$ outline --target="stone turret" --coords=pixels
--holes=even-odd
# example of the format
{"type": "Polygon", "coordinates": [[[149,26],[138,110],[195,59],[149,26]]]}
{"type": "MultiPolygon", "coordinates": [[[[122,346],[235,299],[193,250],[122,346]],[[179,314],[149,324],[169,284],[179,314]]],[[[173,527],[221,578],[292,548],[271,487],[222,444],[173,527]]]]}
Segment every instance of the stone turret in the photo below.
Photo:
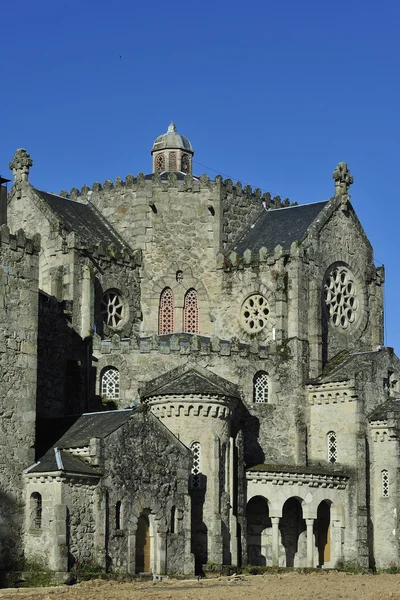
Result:
{"type": "Polygon", "coordinates": [[[177,132],[175,124],[171,122],[166,133],[163,134],[156,139],[153,145],[151,153],[153,158],[153,173],[172,172],[192,173],[192,159],[194,152],[191,144],[189,140],[177,132]]]}

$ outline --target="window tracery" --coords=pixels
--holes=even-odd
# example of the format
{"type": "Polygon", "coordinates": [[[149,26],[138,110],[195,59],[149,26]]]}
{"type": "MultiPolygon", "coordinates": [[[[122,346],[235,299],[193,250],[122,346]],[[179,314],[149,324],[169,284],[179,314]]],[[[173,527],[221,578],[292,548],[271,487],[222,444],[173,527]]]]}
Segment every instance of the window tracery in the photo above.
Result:
{"type": "Polygon", "coordinates": [[[109,326],[113,328],[117,328],[121,326],[123,322],[124,316],[124,304],[120,295],[118,291],[114,290],[107,290],[103,295],[101,302],[101,313],[103,317],[104,322],[109,326]]]}
{"type": "Polygon", "coordinates": [[[156,172],[161,172],[165,171],[165,158],[164,154],[158,154],[155,161],[155,167],[156,172]]]}
{"type": "Polygon", "coordinates": [[[177,171],[177,157],[176,152],[170,152],[169,155],[169,171],[177,171]]]}
{"type": "Polygon", "coordinates": [[[357,296],[357,289],[353,275],[345,265],[337,265],[330,270],[325,278],[323,294],[325,304],[330,320],[335,327],[340,327],[343,329],[347,329],[351,323],[355,321],[359,304],[357,296]]]}
{"type": "Polygon", "coordinates": [[[200,490],[200,469],[201,451],[200,442],[194,442],[191,447],[192,455],[191,483],[191,488],[194,490],[200,490]]]}
{"type": "Polygon", "coordinates": [[[190,159],[188,155],[184,154],[182,157],[181,162],[181,171],[187,173],[190,171],[190,159]]]}
{"type": "Polygon", "coordinates": [[[385,498],[389,497],[389,474],[387,470],[382,470],[381,475],[381,483],[382,497],[385,498]]]}
{"type": "Polygon", "coordinates": [[[337,437],[335,432],[334,431],[330,431],[327,435],[327,445],[328,461],[332,464],[337,462],[337,437]]]}
{"type": "Polygon", "coordinates": [[[268,375],[265,371],[261,371],[256,373],[253,379],[253,401],[256,403],[268,403],[268,375]]]}
{"type": "Polygon", "coordinates": [[[262,330],[266,325],[269,312],[268,303],[265,297],[260,294],[253,294],[244,301],[241,310],[241,318],[242,324],[247,331],[251,333],[255,333],[262,330]]]}
{"type": "Polygon", "coordinates": [[[175,328],[175,313],[174,298],[172,290],[169,288],[165,288],[161,294],[160,298],[159,311],[159,335],[169,334],[174,332],[175,328]]]}
{"type": "Polygon", "coordinates": [[[185,294],[184,305],[184,332],[189,333],[195,334],[199,333],[199,317],[198,298],[196,290],[191,289],[185,294]]]}
{"type": "Polygon", "coordinates": [[[112,367],[108,367],[103,371],[101,379],[101,394],[102,398],[111,400],[115,399],[119,399],[120,395],[120,375],[118,369],[112,367]]]}

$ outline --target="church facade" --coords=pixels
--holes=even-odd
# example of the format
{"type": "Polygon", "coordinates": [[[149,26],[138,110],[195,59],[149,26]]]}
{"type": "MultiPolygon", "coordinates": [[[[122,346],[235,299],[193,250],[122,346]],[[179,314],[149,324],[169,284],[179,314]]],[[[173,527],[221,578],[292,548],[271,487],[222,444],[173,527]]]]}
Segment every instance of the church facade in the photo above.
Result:
{"type": "Polygon", "coordinates": [[[14,178],[1,228],[0,360],[2,365],[1,395],[0,558],[5,571],[27,560],[65,573],[78,564],[131,573],[199,573],[211,565],[253,565],[330,568],[347,561],[366,567],[384,567],[399,559],[398,494],[398,429],[400,364],[392,349],[383,346],[383,268],[374,266],[373,251],[351,204],[348,190],[353,180],[345,163],[339,163],[333,174],[335,192],[330,200],[300,206],[221,177],[193,176],[193,145],[171,124],[152,148],[153,173],[53,194],[35,188],[28,182],[32,161],[27,151],[19,149],[10,165],[14,178]]]}

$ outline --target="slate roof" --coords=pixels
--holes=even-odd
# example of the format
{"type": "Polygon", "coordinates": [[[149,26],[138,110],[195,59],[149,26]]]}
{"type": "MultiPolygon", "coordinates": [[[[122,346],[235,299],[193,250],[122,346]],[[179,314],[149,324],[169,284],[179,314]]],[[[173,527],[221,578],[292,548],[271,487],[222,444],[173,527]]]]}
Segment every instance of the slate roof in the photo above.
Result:
{"type": "Polygon", "coordinates": [[[122,250],[124,247],[122,240],[116,232],[93,206],[89,204],[85,204],[66,198],[35,189],[36,194],[43,200],[61,222],[63,226],[68,233],[75,232],[81,240],[89,246],[93,246],[100,243],[107,245],[114,244],[117,250],[122,250]]]}
{"type": "Polygon", "coordinates": [[[400,399],[390,399],[385,402],[376,408],[369,416],[369,421],[380,421],[388,419],[390,413],[395,418],[400,418],[400,399]]]}
{"type": "Polygon", "coordinates": [[[366,368],[370,368],[372,362],[380,359],[384,352],[389,351],[390,353],[391,349],[381,348],[380,350],[356,352],[351,353],[347,351],[344,351],[330,360],[325,367],[323,373],[316,379],[310,383],[327,383],[347,380],[353,377],[355,373],[359,373],[366,368]]]}
{"type": "Polygon", "coordinates": [[[86,413],[81,415],[55,444],[59,448],[70,448],[87,446],[91,438],[104,438],[111,434],[128,421],[137,408],[129,409],[91,413],[86,413]]]}
{"type": "Polygon", "coordinates": [[[67,451],[56,448],[52,448],[34,465],[25,470],[25,473],[37,473],[60,472],[99,476],[100,474],[99,470],[93,467],[83,460],[77,457],[72,455],[67,451]]]}
{"type": "Polygon", "coordinates": [[[238,389],[236,385],[201,367],[188,367],[184,365],[173,370],[147,383],[141,391],[141,395],[142,399],[155,396],[182,394],[221,395],[236,398],[240,397],[238,389]]]}
{"type": "Polygon", "coordinates": [[[254,252],[258,252],[262,246],[271,251],[278,245],[281,245],[285,250],[289,250],[292,243],[297,240],[301,240],[305,235],[310,225],[326,205],[328,201],[323,201],[315,203],[303,205],[292,206],[284,208],[265,210],[259,215],[253,224],[242,237],[237,241],[233,249],[242,255],[247,248],[254,252]]]}

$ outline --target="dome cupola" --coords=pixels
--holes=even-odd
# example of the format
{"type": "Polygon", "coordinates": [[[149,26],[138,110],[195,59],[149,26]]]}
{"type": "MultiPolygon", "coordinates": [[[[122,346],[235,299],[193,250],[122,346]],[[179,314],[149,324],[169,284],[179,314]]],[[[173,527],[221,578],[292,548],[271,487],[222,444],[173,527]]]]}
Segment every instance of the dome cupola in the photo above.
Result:
{"type": "Polygon", "coordinates": [[[191,144],[189,140],[177,132],[175,124],[171,122],[166,133],[159,136],[154,142],[151,153],[153,158],[153,173],[172,172],[192,173],[192,159],[194,152],[191,144]]]}

